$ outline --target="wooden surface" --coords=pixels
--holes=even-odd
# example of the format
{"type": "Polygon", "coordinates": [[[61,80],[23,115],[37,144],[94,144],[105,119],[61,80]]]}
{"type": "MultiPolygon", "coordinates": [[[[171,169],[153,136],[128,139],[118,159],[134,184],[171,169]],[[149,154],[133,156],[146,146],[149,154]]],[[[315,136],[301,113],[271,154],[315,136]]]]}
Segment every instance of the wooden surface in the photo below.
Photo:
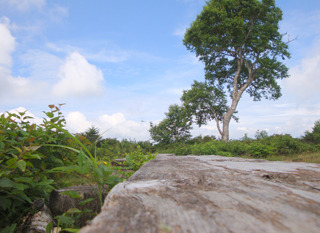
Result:
{"type": "Polygon", "coordinates": [[[212,232],[320,232],[320,165],[316,164],[281,162],[274,162],[215,156],[178,156],[158,155],[156,159],[146,164],[129,179],[113,188],[106,198],[101,213],[92,221],[90,225],[81,229],[80,233],[97,232],[103,233],[110,232],[116,233],[121,232],[197,232],[201,233],[212,232]]]}

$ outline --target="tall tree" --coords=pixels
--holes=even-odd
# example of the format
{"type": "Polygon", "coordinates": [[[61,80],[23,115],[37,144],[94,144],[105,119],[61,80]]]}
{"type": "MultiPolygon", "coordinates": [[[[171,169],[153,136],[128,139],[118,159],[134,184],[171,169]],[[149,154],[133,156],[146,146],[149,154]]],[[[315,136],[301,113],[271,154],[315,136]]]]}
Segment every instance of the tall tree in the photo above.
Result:
{"type": "Polygon", "coordinates": [[[175,105],[169,105],[169,112],[165,114],[166,118],[161,121],[158,125],[154,125],[151,121],[150,126],[150,130],[149,130],[151,137],[155,142],[167,144],[175,142],[183,142],[191,138],[190,130],[192,129],[191,125],[192,123],[189,116],[187,111],[181,106],[175,105]]]}
{"type": "Polygon", "coordinates": [[[230,104],[227,111],[222,115],[222,138],[225,142],[229,140],[229,124],[231,119],[235,112],[240,99],[245,90],[256,101],[261,100],[262,97],[275,100],[281,96],[281,89],[276,80],[288,77],[288,69],[279,59],[290,58],[287,42],[282,41],[283,36],[279,31],[279,21],[282,20],[282,13],[281,9],[275,6],[275,0],[209,0],[186,33],[183,42],[187,49],[195,53],[205,65],[205,77],[208,84],[217,88],[231,98],[230,104]]]}

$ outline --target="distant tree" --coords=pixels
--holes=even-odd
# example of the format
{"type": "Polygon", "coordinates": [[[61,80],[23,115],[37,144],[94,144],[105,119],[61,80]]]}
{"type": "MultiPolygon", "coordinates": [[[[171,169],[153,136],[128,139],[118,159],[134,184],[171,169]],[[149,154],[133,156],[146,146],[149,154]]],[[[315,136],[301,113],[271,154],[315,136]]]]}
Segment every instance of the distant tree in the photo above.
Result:
{"type": "Polygon", "coordinates": [[[265,130],[260,130],[262,131],[258,130],[257,130],[255,134],[255,138],[258,140],[268,137],[268,132],[265,130]]]}
{"type": "Polygon", "coordinates": [[[311,132],[307,131],[305,132],[305,136],[303,138],[305,141],[310,142],[317,144],[320,144],[320,120],[319,120],[315,122],[314,127],[313,127],[311,132]]]}
{"type": "Polygon", "coordinates": [[[279,59],[289,58],[288,45],[289,41],[285,43],[282,40],[283,36],[279,32],[279,21],[282,20],[282,12],[280,8],[276,7],[274,0],[209,0],[186,33],[183,42],[187,49],[195,53],[205,65],[205,77],[207,84],[218,89],[222,93],[231,98],[231,103],[226,111],[220,116],[222,121],[222,138],[225,142],[229,140],[229,123],[235,112],[240,99],[245,90],[252,97],[254,101],[259,101],[263,97],[267,99],[278,99],[281,95],[281,89],[276,80],[288,77],[288,69],[279,59]]]}
{"type": "Polygon", "coordinates": [[[167,116],[157,125],[155,125],[150,121],[150,130],[149,130],[152,140],[159,143],[167,144],[177,142],[184,142],[191,138],[190,130],[192,129],[191,125],[192,123],[187,111],[186,111],[184,107],[176,105],[169,105],[169,112],[164,114],[167,116]]]}
{"type": "Polygon", "coordinates": [[[92,143],[97,143],[97,146],[99,146],[102,140],[102,139],[99,138],[101,137],[99,129],[93,126],[92,126],[86,130],[86,131],[80,134],[83,136],[87,139],[92,143]]]}

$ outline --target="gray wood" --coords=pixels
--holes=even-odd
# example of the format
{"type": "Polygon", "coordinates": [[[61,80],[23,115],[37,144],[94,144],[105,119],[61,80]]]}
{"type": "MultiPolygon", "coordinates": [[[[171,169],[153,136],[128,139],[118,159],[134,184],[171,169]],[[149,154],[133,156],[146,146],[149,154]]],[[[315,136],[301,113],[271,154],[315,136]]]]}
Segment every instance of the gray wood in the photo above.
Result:
{"type": "Polygon", "coordinates": [[[254,160],[216,156],[179,156],[158,155],[156,159],[149,162],[142,167],[128,180],[115,186],[107,196],[101,212],[89,225],[81,229],[79,233],[98,232],[102,233],[111,232],[115,233],[120,232],[197,232],[201,233],[214,232],[320,232],[320,164],[280,162],[273,162],[262,160],[254,160]]]}

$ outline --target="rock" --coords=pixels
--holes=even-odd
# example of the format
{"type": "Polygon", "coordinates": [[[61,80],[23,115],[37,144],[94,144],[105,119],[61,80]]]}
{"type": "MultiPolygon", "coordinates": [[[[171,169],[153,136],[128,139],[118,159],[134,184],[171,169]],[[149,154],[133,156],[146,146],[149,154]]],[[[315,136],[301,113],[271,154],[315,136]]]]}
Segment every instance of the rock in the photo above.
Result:
{"type": "Polygon", "coordinates": [[[114,159],[111,163],[112,166],[117,166],[124,167],[125,166],[124,162],[125,164],[126,158],[122,158],[120,159],[114,159]]]}
{"type": "Polygon", "coordinates": [[[159,155],[155,159],[142,166],[137,172],[126,181],[115,186],[110,192],[106,198],[100,214],[94,218],[90,225],[80,229],[80,233],[98,232],[103,233],[111,232],[115,233],[122,232],[138,233],[151,232],[242,232],[319,232],[320,226],[320,164],[315,164],[284,162],[275,162],[216,156],[175,156],[159,155]]]}
{"type": "MultiPolygon", "coordinates": [[[[54,216],[61,215],[71,208],[77,208],[81,210],[87,209],[93,212],[87,214],[83,214],[80,219],[76,219],[76,227],[81,227],[85,225],[87,221],[92,219],[92,214],[93,213],[98,214],[100,212],[101,208],[100,202],[96,192],[88,185],[83,185],[79,186],[74,186],[52,191],[50,195],[49,202],[49,206],[51,211],[54,216]],[[79,194],[80,198],[74,198],[69,196],[62,193],[68,191],[73,191],[79,194]],[[93,198],[96,199],[84,205],[79,205],[79,201],[80,202],[85,200],[89,198],[93,198]]],[[[103,198],[106,196],[107,192],[105,189],[103,192],[103,198]]]]}
{"type": "Polygon", "coordinates": [[[33,204],[33,208],[36,210],[38,210],[38,212],[33,215],[32,216],[28,222],[28,226],[29,225],[26,231],[23,232],[28,233],[46,233],[46,228],[49,223],[54,221],[51,213],[50,209],[45,205],[44,200],[40,199],[36,200],[35,200],[33,204]]]}

